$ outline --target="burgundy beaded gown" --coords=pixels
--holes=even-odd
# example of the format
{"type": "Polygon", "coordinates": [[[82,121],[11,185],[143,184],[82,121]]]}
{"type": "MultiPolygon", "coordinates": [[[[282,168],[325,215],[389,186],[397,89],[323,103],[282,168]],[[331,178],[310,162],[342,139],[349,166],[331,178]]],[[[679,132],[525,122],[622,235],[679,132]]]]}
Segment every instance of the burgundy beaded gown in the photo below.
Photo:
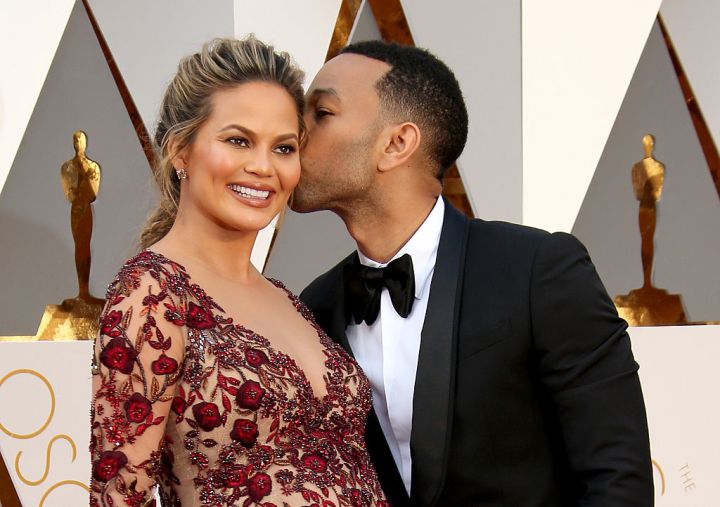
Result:
{"type": "Polygon", "coordinates": [[[90,506],[154,506],[152,487],[157,484],[162,506],[260,506],[264,507],[309,506],[328,507],[387,506],[363,439],[366,417],[372,403],[369,382],[354,360],[322,332],[302,303],[278,282],[272,282],[286,292],[297,311],[315,327],[327,358],[325,377],[327,395],[317,398],[308,379],[291,357],[272,347],[267,339],[232,321],[203,289],[192,282],[184,267],[148,249],[127,262],[109,288],[93,360],[94,387],[91,446],[92,469],[90,506]]]}

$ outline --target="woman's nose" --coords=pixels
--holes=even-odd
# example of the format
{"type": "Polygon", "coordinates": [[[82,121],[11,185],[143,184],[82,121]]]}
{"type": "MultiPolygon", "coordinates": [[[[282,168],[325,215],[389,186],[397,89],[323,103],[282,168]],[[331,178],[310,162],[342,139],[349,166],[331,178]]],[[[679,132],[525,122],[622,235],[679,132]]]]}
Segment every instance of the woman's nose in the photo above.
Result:
{"type": "Polygon", "coordinates": [[[245,171],[260,176],[271,176],[273,169],[269,155],[263,151],[263,152],[258,151],[245,163],[245,171]]]}

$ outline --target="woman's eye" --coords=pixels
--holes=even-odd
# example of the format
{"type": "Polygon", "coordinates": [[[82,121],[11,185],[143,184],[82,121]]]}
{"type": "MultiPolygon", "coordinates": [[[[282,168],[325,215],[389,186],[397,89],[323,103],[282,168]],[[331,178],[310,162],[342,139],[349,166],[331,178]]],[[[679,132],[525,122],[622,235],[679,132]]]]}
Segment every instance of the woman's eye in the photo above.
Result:
{"type": "Polygon", "coordinates": [[[247,139],[246,138],[238,137],[232,137],[227,140],[227,142],[236,146],[243,147],[247,147],[249,144],[247,139]]]}
{"type": "Polygon", "coordinates": [[[293,153],[297,150],[294,146],[290,145],[281,145],[276,147],[274,151],[283,155],[288,155],[293,153]]]}
{"type": "Polygon", "coordinates": [[[333,113],[325,109],[316,109],[315,113],[316,119],[320,119],[324,117],[329,116],[333,113]]]}

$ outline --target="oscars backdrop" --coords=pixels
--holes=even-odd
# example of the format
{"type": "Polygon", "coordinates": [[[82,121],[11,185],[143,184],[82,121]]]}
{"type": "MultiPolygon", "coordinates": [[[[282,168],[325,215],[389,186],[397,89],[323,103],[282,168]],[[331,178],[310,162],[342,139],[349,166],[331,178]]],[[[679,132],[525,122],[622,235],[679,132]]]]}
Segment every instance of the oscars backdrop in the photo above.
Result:
{"type": "MultiPolygon", "coordinates": [[[[710,387],[718,383],[713,360],[720,352],[720,285],[718,220],[720,216],[720,57],[713,51],[720,4],[701,0],[611,0],[535,2],[516,0],[304,0],[300,2],[231,0],[202,3],[192,1],[31,0],[0,5],[0,52],[6,65],[0,85],[0,399],[0,503],[1,507],[86,505],[89,467],[90,356],[105,288],[123,261],[137,251],[137,236],[154,200],[149,169],[155,157],[149,142],[162,92],[180,58],[213,37],[254,34],[291,53],[306,72],[308,84],[324,61],[348,42],[380,38],[429,48],[453,68],[463,88],[471,119],[468,147],[445,181],[444,195],[466,214],[492,220],[507,220],[576,234],[586,245],[621,314],[629,321],[649,416],[657,505],[671,507],[719,505],[720,497],[713,462],[720,446],[714,427],[720,415],[710,387]]],[[[355,248],[340,221],[328,212],[303,216],[287,211],[262,233],[253,253],[254,264],[296,291],[355,248]]]]}

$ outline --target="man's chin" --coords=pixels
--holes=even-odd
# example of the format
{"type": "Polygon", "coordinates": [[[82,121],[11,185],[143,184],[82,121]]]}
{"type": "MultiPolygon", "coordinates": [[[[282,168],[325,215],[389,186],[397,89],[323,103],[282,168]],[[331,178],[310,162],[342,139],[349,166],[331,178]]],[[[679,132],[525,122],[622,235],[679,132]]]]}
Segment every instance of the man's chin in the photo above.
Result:
{"type": "Polygon", "coordinates": [[[291,210],[297,213],[302,213],[300,214],[308,213],[312,212],[317,210],[315,210],[307,207],[300,206],[294,203],[290,206],[291,210]]]}
{"type": "Polygon", "coordinates": [[[308,213],[321,210],[322,209],[310,200],[299,196],[296,192],[290,200],[289,205],[290,209],[297,213],[308,213]]]}

